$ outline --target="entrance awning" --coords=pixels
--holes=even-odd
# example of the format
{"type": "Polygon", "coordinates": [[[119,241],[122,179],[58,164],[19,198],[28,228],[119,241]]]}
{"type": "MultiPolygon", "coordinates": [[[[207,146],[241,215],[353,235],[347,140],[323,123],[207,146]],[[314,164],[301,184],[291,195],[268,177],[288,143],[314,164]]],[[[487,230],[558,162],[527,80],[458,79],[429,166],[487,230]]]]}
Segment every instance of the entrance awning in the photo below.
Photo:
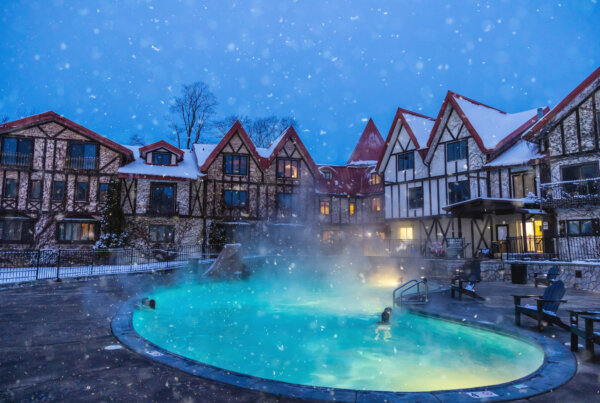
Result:
{"type": "Polygon", "coordinates": [[[545,211],[539,209],[539,203],[534,200],[524,199],[488,198],[475,198],[443,207],[444,210],[457,217],[474,218],[480,218],[487,214],[501,215],[522,214],[545,214],[545,211]]]}

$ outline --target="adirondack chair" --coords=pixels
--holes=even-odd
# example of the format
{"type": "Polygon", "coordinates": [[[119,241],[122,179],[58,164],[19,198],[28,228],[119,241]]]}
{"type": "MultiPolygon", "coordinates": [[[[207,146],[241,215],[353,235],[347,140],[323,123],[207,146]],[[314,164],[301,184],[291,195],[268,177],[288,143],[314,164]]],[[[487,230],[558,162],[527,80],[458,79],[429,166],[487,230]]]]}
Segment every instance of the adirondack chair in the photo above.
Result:
{"type": "Polygon", "coordinates": [[[558,266],[554,265],[549,269],[547,273],[534,273],[534,279],[535,287],[537,288],[539,284],[544,284],[548,286],[555,281],[558,276],[560,271],[558,266]]]}
{"type": "Polygon", "coordinates": [[[578,345],[579,337],[584,338],[586,348],[593,356],[594,350],[594,344],[600,344],[600,332],[594,332],[593,325],[595,320],[590,320],[591,317],[600,317],[600,310],[587,310],[576,309],[572,310],[569,310],[570,317],[571,345],[571,351],[575,352],[579,351],[578,345]],[[579,318],[582,317],[585,321],[585,326],[582,330],[579,326],[579,318]]]}
{"type": "Polygon", "coordinates": [[[466,264],[452,280],[451,289],[451,297],[455,298],[456,293],[458,293],[458,299],[461,300],[463,294],[479,300],[485,300],[484,298],[478,295],[475,291],[475,285],[481,281],[481,277],[480,260],[473,260],[466,264]]]}
{"type": "Polygon", "coordinates": [[[545,291],[543,296],[531,295],[513,295],[515,307],[515,322],[517,326],[520,326],[521,313],[537,320],[539,331],[543,330],[544,324],[555,325],[567,330],[571,328],[559,318],[556,313],[561,303],[567,301],[562,299],[565,293],[565,287],[563,282],[559,280],[552,283],[545,291]],[[521,299],[526,298],[537,298],[536,302],[536,306],[526,305],[521,305],[521,299]]]}

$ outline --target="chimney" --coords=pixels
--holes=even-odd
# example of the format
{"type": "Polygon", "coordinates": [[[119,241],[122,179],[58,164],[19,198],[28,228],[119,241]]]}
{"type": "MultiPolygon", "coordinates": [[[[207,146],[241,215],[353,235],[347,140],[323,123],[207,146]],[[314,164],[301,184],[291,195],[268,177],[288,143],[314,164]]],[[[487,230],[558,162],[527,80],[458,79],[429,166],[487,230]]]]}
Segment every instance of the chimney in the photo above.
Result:
{"type": "Polygon", "coordinates": [[[544,113],[543,108],[539,107],[541,108],[537,108],[537,114],[538,120],[542,119],[544,115],[544,113]]]}

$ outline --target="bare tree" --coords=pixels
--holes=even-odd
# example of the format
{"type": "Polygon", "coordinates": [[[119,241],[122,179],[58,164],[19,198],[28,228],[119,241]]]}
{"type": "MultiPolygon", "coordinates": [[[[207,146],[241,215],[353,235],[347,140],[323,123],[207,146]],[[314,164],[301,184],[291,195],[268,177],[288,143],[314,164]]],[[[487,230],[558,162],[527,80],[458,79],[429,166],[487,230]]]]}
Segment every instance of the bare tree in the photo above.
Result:
{"type": "Polygon", "coordinates": [[[9,119],[8,115],[4,115],[0,116],[0,124],[1,124],[5,123],[9,121],[9,119]]]}
{"type": "Polygon", "coordinates": [[[214,115],[218,103],[215,96],[209,89],[208,85],[202,82],[196,82],[191,84],[182,86],[182,96],[173,98],[170,110],[174,116],[170,123],[177,139],[178,147],[181,147],[183,142],[186,148],[190,148],[191,144],[199,141],[202,132],[214,115]]]}
{"type": "Polygon", "coordinates": [[[229,130],[236,120],[240,121],[256,147],[269,147],[277,137],[286,129],[290,126],[296,125],[295,119],[291,117],[286,117],[280,118],[273,116],[262,118],[258,118],[253,120],[247,116],[241,115],[242,116],[232,115],[214,123],[217,134],[223,135],[229,130]]]}
{"type": "Polygon", "coordinates": [[[128,142],[129,145],[143,146],[145,144],[143,139],[142,138],[139,134],[132,134],[129,139],[128,142]]]}

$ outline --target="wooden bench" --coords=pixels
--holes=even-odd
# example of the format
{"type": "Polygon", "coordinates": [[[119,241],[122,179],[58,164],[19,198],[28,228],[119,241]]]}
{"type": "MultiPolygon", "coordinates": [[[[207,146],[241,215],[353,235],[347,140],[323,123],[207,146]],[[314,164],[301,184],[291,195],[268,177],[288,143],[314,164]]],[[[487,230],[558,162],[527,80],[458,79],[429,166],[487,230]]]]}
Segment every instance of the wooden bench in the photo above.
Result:
{"type": "Polygon", "coordinates": [[[585,349],[590,352],[593,357],[594,354],[594,344],[600,344],[600,333],[594,331],[594,322],[600,321],[600,310],[596,310],[592,311],[588,310],[569,310],[570,318],[571,344],[571,351],[575,352],[579,351],[578,345],[579,337],[585,338],[585,349]],[[585,325],[583,329],[579,329],[579,318],[583,318],[585,325]]]}

